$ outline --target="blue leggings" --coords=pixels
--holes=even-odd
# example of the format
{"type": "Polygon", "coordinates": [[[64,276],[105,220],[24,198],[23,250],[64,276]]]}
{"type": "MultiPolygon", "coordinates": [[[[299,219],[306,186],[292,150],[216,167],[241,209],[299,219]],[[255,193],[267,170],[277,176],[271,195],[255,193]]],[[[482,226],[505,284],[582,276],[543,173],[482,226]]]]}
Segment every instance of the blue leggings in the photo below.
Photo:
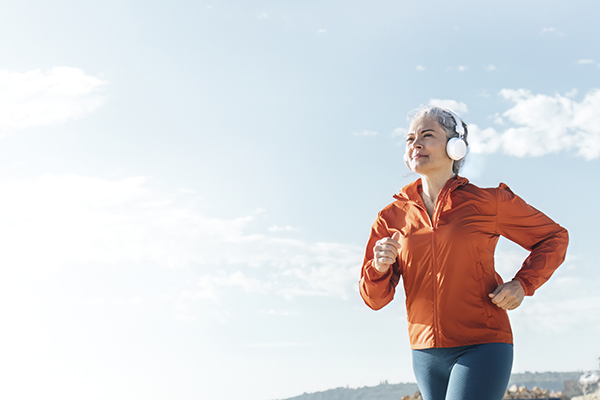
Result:
{"type": "Polygon", "coordinates": [[[503,399],[511,373],[513,358],[513,345],[502,343],[489,343],[476,345],[446,348],[434,348],[422,350],[412,350],[413,366],[418,385],[424,400],[499,400],[503,399]]]}

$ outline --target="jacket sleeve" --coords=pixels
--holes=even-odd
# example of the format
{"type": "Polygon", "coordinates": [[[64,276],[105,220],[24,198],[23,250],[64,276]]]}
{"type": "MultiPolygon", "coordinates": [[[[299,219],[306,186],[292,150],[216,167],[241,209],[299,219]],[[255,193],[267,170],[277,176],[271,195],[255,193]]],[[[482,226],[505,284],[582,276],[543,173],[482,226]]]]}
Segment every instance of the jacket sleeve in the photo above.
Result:
{"type": "Polygon", "coordinates": [[[395,293],[395,289],[399,281],[400,275],[400,268],[398,260],[384,273],[379,272],[374,266],[374,256],[373,249],[377,241],[386,237],[390,237],[394,234],[388,230],[387,225],[385,221],[380,214],[372,227],[363,262],[359,287],[361,296],[367,305],[374,310],[379,310],[389,303],[393,298],[395,293]]]}
{"type": "Polygon", "coordinates": [[[529,250],[530,254],[526,259],[514,278],[522,284],[527,295],[531,296],[544,283],[549,279],[554,272],[564,262],[568,243],[568,231],[556,223],[544,214],[528,204],[510,190],[505,184],[501,183],[497,191],[497,228],[499,234],[529,250]]]}

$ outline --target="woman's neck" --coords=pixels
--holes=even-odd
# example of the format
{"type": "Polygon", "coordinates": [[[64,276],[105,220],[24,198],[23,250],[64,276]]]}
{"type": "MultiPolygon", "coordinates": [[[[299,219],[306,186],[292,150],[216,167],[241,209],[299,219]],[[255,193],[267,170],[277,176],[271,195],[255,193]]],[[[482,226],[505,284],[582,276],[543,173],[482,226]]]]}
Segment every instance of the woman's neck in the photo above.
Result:
{"type": "Polygon", "coordinates": [[[422,175],[421,180],[423,191],[423,195],[428,197],[431,202],[435,204],[438,196],[441,190],[445,185],[448,180],[455,176],[451,171],[448,173],[443,173],[431,175],[422,175]]]}

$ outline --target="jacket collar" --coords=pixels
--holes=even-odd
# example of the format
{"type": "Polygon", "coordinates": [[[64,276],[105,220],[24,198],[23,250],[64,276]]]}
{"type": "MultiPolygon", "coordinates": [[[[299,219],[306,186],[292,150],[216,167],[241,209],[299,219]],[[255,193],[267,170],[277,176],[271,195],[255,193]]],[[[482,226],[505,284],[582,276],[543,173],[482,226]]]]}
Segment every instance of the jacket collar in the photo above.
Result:
{"type": "MultiPolygon", "coordinates": [[[[412,202],[422,203],[422,200],[420,194],[422,191],[422,186],[421,177],[415,181],[409,184],[402,188],[398,195],[394,195],[394,198],[401,200],[412,202]]],[[[457,175],[456,176],[448,180],[440,192],[440,195],[443,195],[444,193],[452,191],[459,186],[463,186],[469,183],[468,179],[457,175]]]]}

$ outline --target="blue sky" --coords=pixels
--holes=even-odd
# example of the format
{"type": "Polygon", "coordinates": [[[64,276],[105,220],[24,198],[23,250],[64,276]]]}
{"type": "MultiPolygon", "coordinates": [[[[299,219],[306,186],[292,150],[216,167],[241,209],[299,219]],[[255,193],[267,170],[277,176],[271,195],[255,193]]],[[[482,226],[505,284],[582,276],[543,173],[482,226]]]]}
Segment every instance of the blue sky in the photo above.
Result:
{"type": "MultiPolygon", "coordinates": [[[[515,334],[515,372],[588,370],[599,367],[600,304],[597,236],[600,160],[600,52],[598,48],[600,3],[593,1],[418,2],[152,1],[57,1],[3,2],[0,18],[0,125],[1,314],[4,322],[0,368],[6,380],[0,392],[6,398],[119,399],[276,399],[347,385],[351,387],[413,381],[402,293],[386,308],[375,313],[364,305],[357,292],[360,264],[374,216],[400,188],[415,179],[402,163],[403,142],[408,112],[424,104],[439,104],[455,108],[469,126],[471,150],[462,174],[481,187],[502,183],[570,230],[571,243],[566,261],[547,284],[510,314],[515,334]]],[[[496,265],[505,280],[513,276],[526,254],[516,246],[501,240],[496,265]]]]}

